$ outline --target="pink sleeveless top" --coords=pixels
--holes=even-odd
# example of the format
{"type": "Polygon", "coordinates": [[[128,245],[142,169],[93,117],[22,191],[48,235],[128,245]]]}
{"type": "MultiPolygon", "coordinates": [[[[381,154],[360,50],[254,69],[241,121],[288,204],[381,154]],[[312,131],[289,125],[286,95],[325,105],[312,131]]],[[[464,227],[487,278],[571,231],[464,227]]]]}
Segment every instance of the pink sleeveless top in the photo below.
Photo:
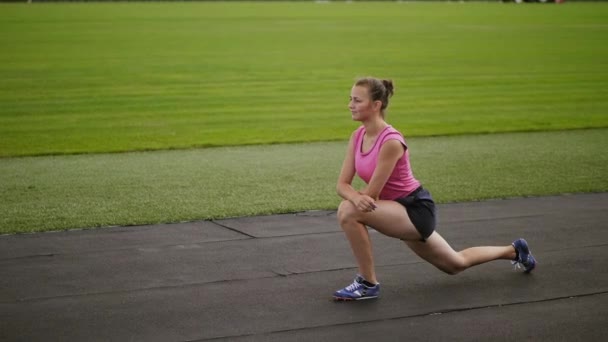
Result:
{"type": "Polygon", "coordinates": [[[409,161],[409,152],[404,138],[401,133],[391,126],[387,126],[379,135],[371,149],[365,153],[362,151],[363,139],[365,132],[365,127],[361,126],[355,132],[355,167],[357,175],[368,184],[376,167],[381,146],[387,141],[393,139],[397,140],[402,143],[405,148],[405,152],[402,157],[398,161],[393,171],[381,192],[379,198],[383,200],[392,200],[406,196],[420,186],[420,182],[415,179],[409,161]]]}

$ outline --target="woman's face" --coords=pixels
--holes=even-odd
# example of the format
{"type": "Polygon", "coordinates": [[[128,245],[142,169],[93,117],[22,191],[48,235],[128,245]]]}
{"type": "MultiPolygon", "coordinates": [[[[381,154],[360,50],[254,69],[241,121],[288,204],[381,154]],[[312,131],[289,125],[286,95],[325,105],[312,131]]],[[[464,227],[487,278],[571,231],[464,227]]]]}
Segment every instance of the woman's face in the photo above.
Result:
{"type": "Polygon", "coordinates": [[[349,104],[349,110],[351,111],[352,119],[355,121],[363,121],[371,117],[375,113],[374,106],[374,101],[371,100],[367,87],[361,86],[354,86],[351,91],[350,99],[349,104]]]}

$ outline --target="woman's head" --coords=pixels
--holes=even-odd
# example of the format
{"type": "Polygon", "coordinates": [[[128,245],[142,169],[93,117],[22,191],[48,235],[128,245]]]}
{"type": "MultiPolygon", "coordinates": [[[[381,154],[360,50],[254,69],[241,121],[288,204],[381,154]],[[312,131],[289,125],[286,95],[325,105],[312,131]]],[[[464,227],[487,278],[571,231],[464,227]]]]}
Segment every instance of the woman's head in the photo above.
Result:
{"type": "Polygon", "coordinates": [[[389,98],[394,94],[394,88],[392,80],[385,80],[372,77],[366,77],[356,81],[351,93],[351,99],[349,107],[352,111],[358,107],[368,107],[373,112],[379,112],[383,119],[386,110],[389,104],[389,98]]]}

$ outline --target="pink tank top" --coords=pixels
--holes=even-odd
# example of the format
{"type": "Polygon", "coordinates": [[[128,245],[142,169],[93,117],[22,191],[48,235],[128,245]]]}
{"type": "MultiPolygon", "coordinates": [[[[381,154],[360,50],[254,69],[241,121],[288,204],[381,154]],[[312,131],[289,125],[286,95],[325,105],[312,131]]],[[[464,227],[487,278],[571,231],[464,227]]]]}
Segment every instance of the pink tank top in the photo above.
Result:
{"type": "Polygon", "coordinates": [[[420,186],[420,182],[415,179],[409,161],[409,151],[402,134],[391,126],[387,126],[379,135],[371,149],[364,153],[362,151],[363,139],[366,127],[362,126],[356,130],[355,139],[355,167],[357,175],[368,184],[376,167],[381,146],[387,141],[393,139],[397,140],[402,143],[405,148],[405,152],[402,157],[398,161],[393,171],[381,192],[379,198],[383,200],[392,200],[406,196],[420,186]]]}

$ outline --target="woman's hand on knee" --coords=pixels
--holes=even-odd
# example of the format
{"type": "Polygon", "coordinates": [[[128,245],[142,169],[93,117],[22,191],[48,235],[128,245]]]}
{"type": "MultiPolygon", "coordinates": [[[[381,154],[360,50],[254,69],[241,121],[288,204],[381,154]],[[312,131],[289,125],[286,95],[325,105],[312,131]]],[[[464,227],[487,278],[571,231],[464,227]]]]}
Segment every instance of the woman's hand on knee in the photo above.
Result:
{"type": "Polygon", "coordinates": [[[377,207],[373,198],[367,195],[361,194],[359,194],[350,200],[353,205],[354,205],[356,209],[362,212],[370,212],[376,209],[377,207]]]}

